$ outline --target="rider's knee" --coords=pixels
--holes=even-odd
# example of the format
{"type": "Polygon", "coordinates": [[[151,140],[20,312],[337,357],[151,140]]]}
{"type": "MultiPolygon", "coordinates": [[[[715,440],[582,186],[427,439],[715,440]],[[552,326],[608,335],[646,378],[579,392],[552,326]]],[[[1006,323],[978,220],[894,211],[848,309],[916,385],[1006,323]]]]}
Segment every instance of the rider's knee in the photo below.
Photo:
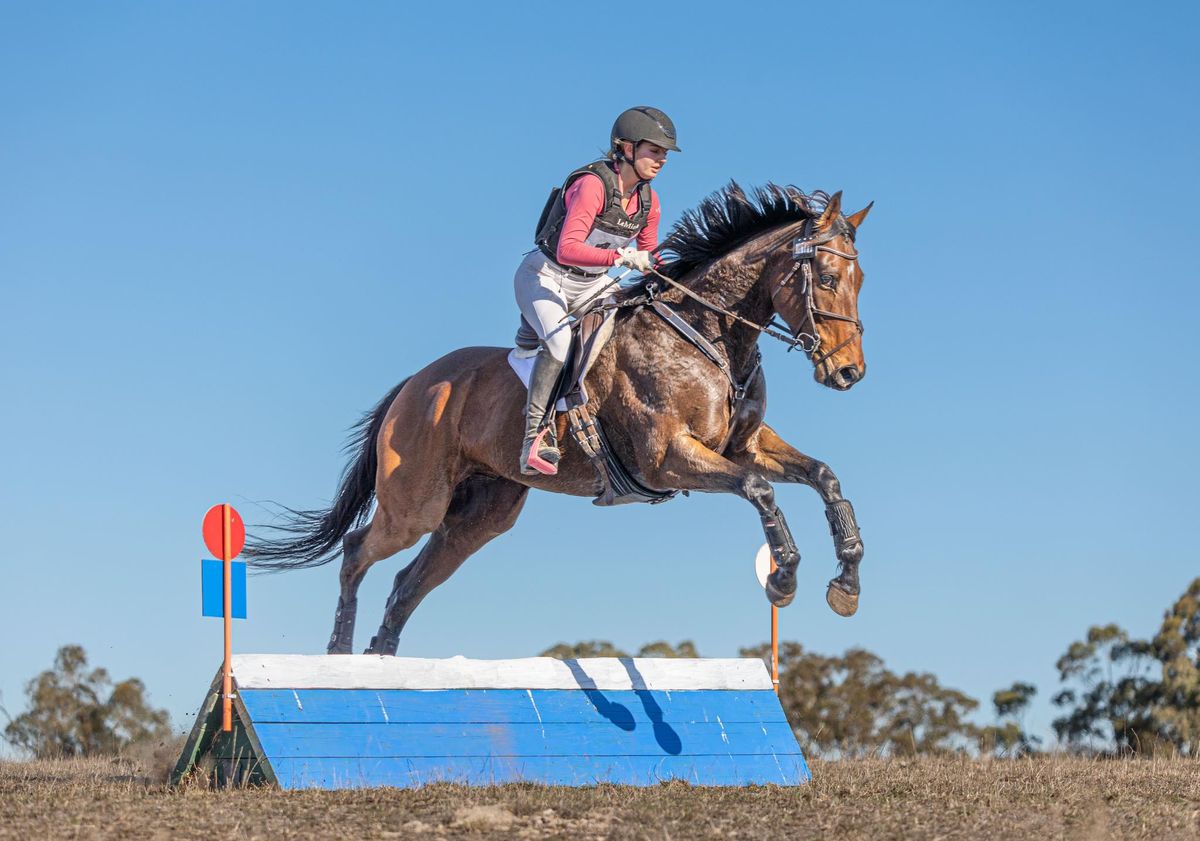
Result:
{"type": "Polygon", "coordinates": [[[552,333],[545,338],[542,343],[547,352],[560,364],[566,361],[570,346],[570,331],[559,330],[552,333]]]}

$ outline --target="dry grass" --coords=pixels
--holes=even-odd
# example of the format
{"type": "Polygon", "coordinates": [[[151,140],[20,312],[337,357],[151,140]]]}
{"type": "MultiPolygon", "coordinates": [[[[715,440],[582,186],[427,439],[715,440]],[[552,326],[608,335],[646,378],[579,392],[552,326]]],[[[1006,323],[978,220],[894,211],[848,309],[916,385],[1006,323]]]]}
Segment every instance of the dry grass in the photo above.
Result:
{"type": "Polygon", "coordinates": [[[339,792],[215,791],[193,786],[171,791],[155,778],[162,770],[152,762],[131,760],[0,763],[0,838],[76,838],[265,839],[320,838],[357,839],[425,837],[447,838],[688,839],[702,838],[789,839],[1155,839],[1200,839],[1200,763],[1194,760],[1100,761],[1055,757],[1011,762],[934,759],[911,761],[862,760],[814,764],[815,783],[795,789],[703,789],[675,783],[650,789],[619,788],[565,789],[521,785],[487,789],[435,786],[409,792],[391,789],[339,792]]]}

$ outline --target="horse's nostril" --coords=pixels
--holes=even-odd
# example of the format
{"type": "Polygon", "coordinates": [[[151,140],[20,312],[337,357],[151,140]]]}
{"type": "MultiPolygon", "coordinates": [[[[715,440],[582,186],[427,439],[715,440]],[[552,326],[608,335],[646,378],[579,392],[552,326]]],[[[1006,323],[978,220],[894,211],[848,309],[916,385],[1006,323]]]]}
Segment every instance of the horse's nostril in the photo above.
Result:
{"type": "Polygon", "coordinates": [[[848,386],[853,384],[859,380],[860,374],[856,366],[844,366],[837,371],[835,377],[841,384],[848,386]]]}

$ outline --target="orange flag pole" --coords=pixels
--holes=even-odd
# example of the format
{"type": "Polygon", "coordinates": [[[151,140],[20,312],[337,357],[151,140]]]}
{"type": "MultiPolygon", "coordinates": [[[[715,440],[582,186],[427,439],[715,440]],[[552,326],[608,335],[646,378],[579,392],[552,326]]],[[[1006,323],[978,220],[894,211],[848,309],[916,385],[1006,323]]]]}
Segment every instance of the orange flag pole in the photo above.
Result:
{"type": "MultiPolygon", "coordinates": [[[[771,630],[772,670],[772,682],[775,693],[779,695],[779,664],[778,641],[778,607],[771,605],[771,630]]],[[[770,565],[772,574],[777,569],[777,565],[772,555],[770,565]]]]}
{"type": "Polygon", "coordinates": [[[222,505],[223,563],[224,638],[224,649],[222,703],[222,730],[229,733],[232,729],[232,711],[231,707],[232,689],[232,558],[231,535],[231,506],[227,503],[222,505]]]}

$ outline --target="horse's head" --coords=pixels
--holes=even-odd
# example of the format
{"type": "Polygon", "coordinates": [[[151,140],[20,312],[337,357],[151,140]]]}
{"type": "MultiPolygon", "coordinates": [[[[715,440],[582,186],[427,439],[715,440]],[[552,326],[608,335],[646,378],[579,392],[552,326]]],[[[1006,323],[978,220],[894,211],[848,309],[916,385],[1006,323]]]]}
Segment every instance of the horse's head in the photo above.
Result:
{"type": "Polygon", "coordinates": [[[866,218],[873,203],[848,217],[841,213],[841,191],[830,197],[821,215],[803,222],[791,249],[780,249],[768,262],[762,278],[769,284],[773,305],[814,365],[814,378],[820,383],[838,390],[846,391],[865,376],[866,367],[861,340],[863,329],[858,313],[858,296],[862,287],[863,275],[855,242],[857,229],[866,218]]]}

